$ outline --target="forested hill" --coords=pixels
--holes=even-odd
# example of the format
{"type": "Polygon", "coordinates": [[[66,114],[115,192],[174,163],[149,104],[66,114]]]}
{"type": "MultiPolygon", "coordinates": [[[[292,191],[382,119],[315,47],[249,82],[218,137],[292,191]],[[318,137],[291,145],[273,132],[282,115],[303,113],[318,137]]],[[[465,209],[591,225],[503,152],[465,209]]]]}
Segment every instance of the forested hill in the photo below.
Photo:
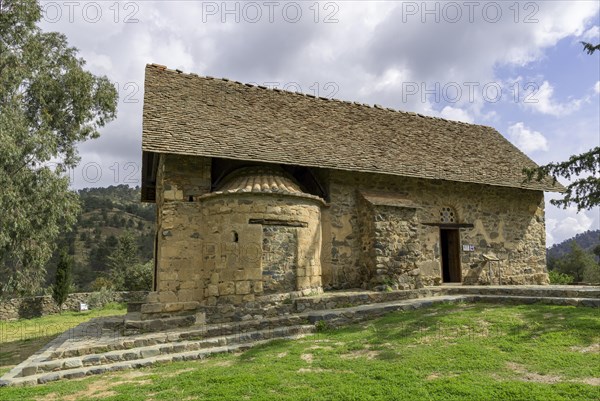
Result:
{"type": "Polygon", "coordinates": [[[566,240],[558,244],[553,245],[547,249],[547,257],[558,258],[565,255],[570,252],[571,248],[570,241],[574,241],[582,248],[588,252],[592,252],[595,247],[600,244],[600,230],[595,230],[593,231],[589,230],[583,233],[578,234],[574,237],[566,240]]]}
{"type": "MultiPolygon", "coordinates": [[[[120,237],[127,231],[134,236],[137,246],[137,257],[140,263],[144,263],[152,259],[154,238],[155,204],[140,203],[140,187],[133,188],[123,185],[101,188],[88,188],[78,191],[80,198],[82,210],[73,231],[61,240],[62,244],[68,246],[75,262],[73,267],[75,290],[85,291],[92,289],[94,280],[100,277],[108,278],[109,264],[110,257],[115,251],[120,237]]],[[[48,283],[53,282],[56,260],[51,260],[47,267],[48,275],[48,283]]]]}

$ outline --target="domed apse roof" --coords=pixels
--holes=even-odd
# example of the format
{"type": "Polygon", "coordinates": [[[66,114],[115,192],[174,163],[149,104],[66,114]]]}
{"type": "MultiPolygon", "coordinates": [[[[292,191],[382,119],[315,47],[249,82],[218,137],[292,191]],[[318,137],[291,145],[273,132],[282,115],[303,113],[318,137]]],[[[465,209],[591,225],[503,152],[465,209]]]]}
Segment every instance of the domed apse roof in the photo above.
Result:
{"type": "Polygon", "coordinates": [[[226,193],[281,193],[299,195],[308,195],[303,192],[293,178],[280,168],[268,166],[253,166],[238,169],[229,174],[215,192],[226,193]]]}

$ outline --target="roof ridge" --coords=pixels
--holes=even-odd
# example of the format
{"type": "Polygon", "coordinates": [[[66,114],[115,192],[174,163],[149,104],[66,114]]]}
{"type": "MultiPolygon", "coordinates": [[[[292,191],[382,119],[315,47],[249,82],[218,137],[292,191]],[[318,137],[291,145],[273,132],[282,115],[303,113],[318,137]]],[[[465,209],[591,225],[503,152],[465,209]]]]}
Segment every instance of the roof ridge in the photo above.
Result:
{"type": "Polygon", "coordinates": [[[438,120],[456,124],[480,127],[497,131],[495,128],[486,125],[469,123],[461,121],[447,119],[435,116],[430,116],[415,112],[401,110],[383,106],[379,104],[375,104],[371,105],[367,103],[331,98],[323,97],[296,91],[295,92],[283,89],[268,87],[249,82],[245,83],[239,81],[235,81],[226,77],[218,78],[206,75],[200,75],[196,73],[186,73],[178,69],[170,69],[166,66],[160,64],[153,63],[145,65],[146,67],[156,68],[163,71],[185,75],[195,78],[200,79],[223,81],[231,85],[242,86],[286,94],[287,95],[294,95],[306,97],[317,100],[342,103],[351,104],[365,108],[375,109],[391,113],[400,113],[427,119],[438,120]]]}

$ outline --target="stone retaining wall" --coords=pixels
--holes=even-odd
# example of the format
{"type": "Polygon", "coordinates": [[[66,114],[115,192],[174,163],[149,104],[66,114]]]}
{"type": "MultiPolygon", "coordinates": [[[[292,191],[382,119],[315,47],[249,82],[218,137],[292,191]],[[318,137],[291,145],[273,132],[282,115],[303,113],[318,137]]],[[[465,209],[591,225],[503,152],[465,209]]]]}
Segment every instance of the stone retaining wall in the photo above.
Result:
{"type": "MultiPolygon", "coordinates": [[[[50,295],[44,296],[18,298],[8,299],[0,302],[0,321],[13,320],[21,318],[27,318],[38,317],[58,313],[59,309],[50,295]]],[[[67,300],[63,306],[63,310],[75,311],[79,311],[79,303],[85,303],[89,304],[91,299],[95,293],[73,293],[69,295],[67,300]]],[[[144,291],[138,291],[136,292],[114,292],[109,295],[106,300],[108,302],[126,302],[143,299],[148,294],[144,291]]]]}

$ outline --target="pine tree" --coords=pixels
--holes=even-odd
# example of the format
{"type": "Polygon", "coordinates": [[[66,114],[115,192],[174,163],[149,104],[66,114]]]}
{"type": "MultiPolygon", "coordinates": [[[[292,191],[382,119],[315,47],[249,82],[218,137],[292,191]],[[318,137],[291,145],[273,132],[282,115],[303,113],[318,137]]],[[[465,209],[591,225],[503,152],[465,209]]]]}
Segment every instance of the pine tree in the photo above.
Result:
{"type": "Polygon", "coordinates": [[[59,308],[59,311],[62,312],[62,307],[68,297],[72,280],[72,259],[63,248],[60,253],[59,262],[58,262],[52,296],[59,308]]]}

